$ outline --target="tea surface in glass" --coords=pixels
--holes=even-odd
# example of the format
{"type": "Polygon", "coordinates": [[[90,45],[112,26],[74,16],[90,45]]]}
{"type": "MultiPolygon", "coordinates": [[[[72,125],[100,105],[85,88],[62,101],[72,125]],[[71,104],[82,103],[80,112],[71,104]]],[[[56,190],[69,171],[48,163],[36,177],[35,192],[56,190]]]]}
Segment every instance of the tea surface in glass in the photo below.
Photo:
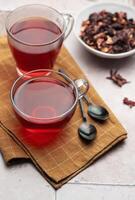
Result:
{"type": "Polygon", "coordinates": [[[72,107],[75,102],[75,95],[74,91],[69,84],[57,79],[48,77],[42,77],[40,78],[32,78],[24,83],[18,87],[14,95],[13,100],[19,112],[16,112],[16,115],[23,125],[22,136],[27,139],[32,143],[42,144],[43,142],[47,143],[54,139],[57,134],[61,132],[62,129],[72,116],[76,108],[73,108],[67,115],[61,116],[65,113],[72,107]],[[23,117],[22,114],[23,112],[28,118],[23,117]]]}
{"type": "Polygon", "coordinates": [[[10,29],[10,31],[15,38],[25,44],[26,45],[22,45],[18,42],[13,42],[15,41],[9,39],[9,44],[12,52],[16,61],[19,74],[23,74],[33,70],[51,68],[49,69],[53,68],[54,63],[61,47],[64,38],[62,37],[56,42],[52,45],[48,44],[55,40],[62,34],[61,30],[58,25],[51,21],[41,17],[32,17],[24,20],[19,21],[12,25],[10,29]]]}

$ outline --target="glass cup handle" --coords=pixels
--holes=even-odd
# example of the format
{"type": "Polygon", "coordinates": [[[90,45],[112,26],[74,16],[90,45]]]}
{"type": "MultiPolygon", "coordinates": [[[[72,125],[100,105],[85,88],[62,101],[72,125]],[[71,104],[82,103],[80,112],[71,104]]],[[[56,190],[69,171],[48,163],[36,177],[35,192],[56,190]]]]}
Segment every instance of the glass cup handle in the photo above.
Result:
{"type": "Polygon", "coordinates": [[[66,14],[62,13],[63,18],[65,19],[65,23],[66,23],[64,32],[65,34],[64,39],[66,39],[70,33],[73,27],[74,23],[74,19],[72,15],[70,14],[66,14]]]}

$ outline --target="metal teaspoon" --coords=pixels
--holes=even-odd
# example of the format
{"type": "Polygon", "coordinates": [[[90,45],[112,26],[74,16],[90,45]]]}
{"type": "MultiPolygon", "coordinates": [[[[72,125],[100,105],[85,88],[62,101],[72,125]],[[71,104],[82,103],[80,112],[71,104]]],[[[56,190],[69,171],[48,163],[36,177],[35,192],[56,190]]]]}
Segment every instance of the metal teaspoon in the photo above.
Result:
{"type": "MultiPolygon", "coordinates": [[[[83,95],[83,97],[88,106],[88,112],[89,116],[90,116],[95,119],[102,121],[104,121],[108,119],[109,117],[109,113],[106,108],[105,108],[102,106],[94,104],[92,101],[89,101],[87,95],[85,95],[87,94],[83,95]]],[[[81,88],[83,87],[87,84],[83,84],[87,82],[86,80],[81,79],[77,79],[75,80],[74,81],[79,91],[83,89],[81,88]]],[[[65,74],[66,75],[67,75],[64,69],[59,69],[59,71],[65,74]]]]}
{"type": "Polygon", "coordinates": [[[83,97],[88,106],[88,112],[89,116],[90,116],[95,119],[102,121],[104,121],[108,119],[109,117],[109,113],[106,108],[105,108],[102,106],[97,105],[95,104],[91,101],[89,101],[87,96],[85,94],[83,97]]]}
{"type": "Polygon", "coordinates": [[[97,131],[95,126],[91,124],[89,124],[87,123],[87,119],[85,115],[83,106],[82,99],[79,99],[79,104],[80,108],[83,121],[79,128],[78,129],[78,133],[80,137],[86,141],[90,141],[94,139],[95,139],[97,131]]]}

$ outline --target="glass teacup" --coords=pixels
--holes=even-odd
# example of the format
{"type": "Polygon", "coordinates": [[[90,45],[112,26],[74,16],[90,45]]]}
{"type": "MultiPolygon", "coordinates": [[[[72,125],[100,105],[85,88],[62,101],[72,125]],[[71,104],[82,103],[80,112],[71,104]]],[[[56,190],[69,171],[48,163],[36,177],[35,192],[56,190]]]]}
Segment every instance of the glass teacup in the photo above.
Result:
{"type": "Polygon", "coordinates": [[[6,22],[6,26],[8,41],[11,51],[16,62],[18,75],[22,75],[30,71],[40,69],[52,69],[55,61],[61,48],[64,39],[68,36],[72,29],[74,20],[70,14],[63,14],[52,8],[45,5],[40,5],[37,4],[33,5],[26,5],[18,8],[12,11],[8,16],[6,22]]]}
{"type": "MultiPolygon", "coordinates": [[[[78,93],[78,90],[73,80],[64,74],[50,69],[44,70],[38,70],[32,71],[18,78],[14,83],[11,90],[11,102],[17,117],[23,126],[22,134],[24,138],[28,140],[32,143],[40,146],[41,145],[49,142],[57,136],[67,124],[73,115],[75,111],[78,100],[84,95],[78,93]]],[[[86,88],[85,93],[88,88],[86,88]]]]}

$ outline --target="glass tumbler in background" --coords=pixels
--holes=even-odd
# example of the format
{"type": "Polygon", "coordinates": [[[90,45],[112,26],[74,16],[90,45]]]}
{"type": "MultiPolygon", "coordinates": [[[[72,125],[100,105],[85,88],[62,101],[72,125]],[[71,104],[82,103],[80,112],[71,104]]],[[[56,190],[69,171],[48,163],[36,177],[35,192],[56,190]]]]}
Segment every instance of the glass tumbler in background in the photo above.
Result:
{"type": "Polygon", "coordinates": [[[40,5],[37,4],[33,5],[26,5],[18,8],[11,12],[8,16],[6,22],[6,28],[8,40],[9,45],[17,66],[17,71],[19,75],[23,75],[23,74],[33,70],[42,69],[49,69],[53,68],[54,63],[57,57],[63,42],[66,37],[68,36],[72,29],[74,20],[70,14],[63,14],[52,8],[45,5],[40,5]]]}

